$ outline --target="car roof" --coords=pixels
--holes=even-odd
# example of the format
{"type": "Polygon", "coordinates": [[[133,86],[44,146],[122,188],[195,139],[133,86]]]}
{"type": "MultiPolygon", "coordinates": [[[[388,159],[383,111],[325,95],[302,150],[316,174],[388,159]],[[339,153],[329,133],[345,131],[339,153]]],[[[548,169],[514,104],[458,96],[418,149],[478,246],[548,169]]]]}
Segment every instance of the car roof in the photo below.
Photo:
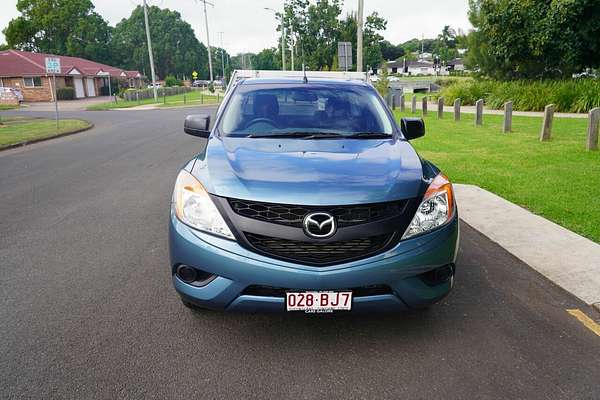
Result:
{"type": "Polygon", "coordinates": [[[273,84],[305,84],[309,85],[314,84],[332,86],[369,86],[366,82],[358,80],[342,79],[308,78],[307,82],[304,82],[304,79],[300,77],[286,77],[284,78],[247,78],[240,81],[239,84],[244,85],[273,84]]]}

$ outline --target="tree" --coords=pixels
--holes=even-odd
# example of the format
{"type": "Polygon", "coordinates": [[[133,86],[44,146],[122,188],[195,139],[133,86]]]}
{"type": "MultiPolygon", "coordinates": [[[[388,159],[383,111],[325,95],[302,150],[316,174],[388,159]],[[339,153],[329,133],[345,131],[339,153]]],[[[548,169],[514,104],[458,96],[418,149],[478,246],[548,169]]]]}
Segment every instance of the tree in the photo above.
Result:
{"type": "Polygon", "coordinates": [[[252,62],[253,68],[260,70],[277,70],[281,69],[281,60],[279,56],[276,48],[267,48],[258,53],[259,54],[252,55],[252,62]]]}
{"type": "Polygon", "coordinates": [[[561,77],[569,77],[573,73],[588,67],[600,67],[600,26],[597,22],[600,18],[600,2],[593,0],[550,1],[544,0],[506,0],[502,1],[490,0],[469,0],[469,17],[475,29],[469,36],[470,50],[468,56],[468,63],[479,68],[484,73],[498,79],[561,77]]]}
{"type": "Polygon", "coordinates": [[[394,45],[390,43],[390,42],[386,40],[382,40],[379,44],[381,49],[382,56],[384,60],[394,61],[404,56],[405,52],[404,48],[400,45],[394,45]]]}
{"type": "Polygon", "coordinates": [[[373,12],[371,15],[367,16],[364,26],[363,39],[365,52],[363,70],[365,70],[366,66],[379,66],[384,61],[381,50],[380,43],[384,38],[378,33],[385,30],[387,26],[387,22],[384,18],[380,17],[377,12],[373,12]]]}
{"type": "MultiPolygon", "coordinates": [[[[168,74],[190,76],[195,69],[201,78],[208,79],[208,53],[206,47],[198,41],[191,26],[183,20],[178,12],[151,6],[148,10],[156,74],[160,77],[164,77],[168,74]]],[[[150,73],[143,8],[139,5],[133,11],[130,17],[119,22],[114,30],[111,46],[116,52],[116,60],[120,60],[119,66],[126,69],[133,69],[150,73]]],[[[215,68],[220,65],[220,57],[219,63],[212,66],[215,68]]]]}
{"type": "Polygon", "coordinates": [[[94,6],[90,0],[18,0],[16,6],[21,15],[10,21],[7,27],[3,30],[9,47],[24,50],[82,57],[101,62],[110,62],[110,56],[109,44],[111,33],[111,29],[103,18],[94,11],[94,6]]]}
{"type": "Polygon", "coordinates": [[[444,63],[446,63],[457,57],[458,53],[456,46],[456,32],[450,26],[446,25],[438,36],[436,46],[435,44],[434,50],[435,54],[440,57],[440,60],[444,63]]]}
{"type": "MultiPolygon", "coordinates": [[[[342,10],[342,0],[320,0],[315,3],[311,3],[307,0],[289,0],[284,7],[283,20],[288,32],[294,32],[293,39],[291,33],[288,37],[288,48],[291,43],[296,43],[296,53],[299,59],[304,61],[309,68],[315,70],[331,70],[336,68],[337,64],[338,41],[352,42],[354,57],[356,53],[356,39],[357,23],[355,14],[349,14],[340,20],[342,10]]],[[[387,22],[375,12],[366,17],[363,35],[364,53],[364,64],[374,66],[380,64],[383,59],[379,43],[384,39],[378,32],[385,30],[387,22]]],[[[281,31],[281,23],[276,30],[281,31]]],[[[278,48],[279,57],[282,57],[278,48]]]]}
{"type": "MultiPolygon", "coordinates": [[[[337,53],[337,44],[340,33],[340,22],[338,18],[342,11],[341,0],[321,0],[311,5],[308,0],[291,0],[285,4],[283,16],[284,24],[288,30],[292,25],[298,48],[300,62],[304,61],[311,70],[331,70],[337,53]]],[[[282,28],[281,22],[277,29],[280,33],[282,28]]]]}

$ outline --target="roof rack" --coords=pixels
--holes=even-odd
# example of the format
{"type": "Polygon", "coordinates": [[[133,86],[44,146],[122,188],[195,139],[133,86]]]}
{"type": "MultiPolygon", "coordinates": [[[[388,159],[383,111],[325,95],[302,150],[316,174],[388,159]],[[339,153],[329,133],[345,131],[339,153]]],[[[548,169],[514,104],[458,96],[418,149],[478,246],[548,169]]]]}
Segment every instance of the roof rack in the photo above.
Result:
{"type": "Polygon", "coordinates": [[[229,81],[226,91],[227,92],[239,81],[243,79],[256,78],[297,78],[301,79],[305,76],[310,80],[311,78],[326,79],[335,79],[360,80],[368,83],[370,82],[368,73],[364,72],[329,71],[292,71],[270,70],[234,70],[229,81]]]}

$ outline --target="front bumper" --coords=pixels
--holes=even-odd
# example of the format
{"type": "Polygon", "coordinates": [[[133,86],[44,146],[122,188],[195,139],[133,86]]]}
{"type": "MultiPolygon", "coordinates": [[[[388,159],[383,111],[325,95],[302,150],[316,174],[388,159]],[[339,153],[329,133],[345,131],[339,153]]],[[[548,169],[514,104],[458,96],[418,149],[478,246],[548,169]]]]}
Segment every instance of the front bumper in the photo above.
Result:
{"type": "Polygon", "coordinates": [[[422,278],[425,273],[447,265],[454,265],[458,246],[459,228],[457,212],[451,222],[433,232],[401,242],[386,252],[356,261],[324,267],[307,266],[274,259],[251,252],[235,242],[195,230],[182,223],[171,212],[169,232],[170,255],[173,284],[179,295],[187,301],[206,308],[251,312],[258,311],[285,311],[285,297],[244,294],[245,289],[251,286],[259,286],[300,290],[336,290],[384,285],[390,288],[390,293],[353,297],[352,311],[398,311],[409,308],[419,308],[435,303],[447,295],[453,286],[453,277],[441,283],[433,284],[422,278]],[[175,273],[178,266],[183,264],[194,267],[217,276],[206,285],[199,287],[185,283],[175,273]]]}

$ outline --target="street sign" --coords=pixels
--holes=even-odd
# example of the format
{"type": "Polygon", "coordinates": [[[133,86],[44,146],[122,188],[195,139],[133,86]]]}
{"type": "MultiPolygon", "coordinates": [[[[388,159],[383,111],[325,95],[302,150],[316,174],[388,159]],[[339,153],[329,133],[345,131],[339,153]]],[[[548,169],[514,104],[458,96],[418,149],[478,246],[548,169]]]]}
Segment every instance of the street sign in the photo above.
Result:
{"type": "Polygon", "coordinates": [[[52,89],[55,106],[56,124],[57,132],[59,129],[59,120],[58,103],[56,85],[56,74],[60,74],[61,70],[60,59],[55,57],[45,57],[45,62],[46,74],[52,74],[53,80],[52,89]]]}
{"type": "Polygon", "coordinates": [[[196,80],[198,76],[198,73],[195,71],[193,71],[192,74],[193,79],[196,80]]]}
{"type": "Polygon", "coordinates": [[[347,71],[351,69],[353,65],[352,54],[352,46],[351,42],[338,42],[338,61],[339,69],[343,71],[347,71]]]}
{"type": "Polygon", "coordinates": [[[45,60],[46,73],[51,74],[60,74],[61,72],[60,58],[46,57],[45,60]]]}

